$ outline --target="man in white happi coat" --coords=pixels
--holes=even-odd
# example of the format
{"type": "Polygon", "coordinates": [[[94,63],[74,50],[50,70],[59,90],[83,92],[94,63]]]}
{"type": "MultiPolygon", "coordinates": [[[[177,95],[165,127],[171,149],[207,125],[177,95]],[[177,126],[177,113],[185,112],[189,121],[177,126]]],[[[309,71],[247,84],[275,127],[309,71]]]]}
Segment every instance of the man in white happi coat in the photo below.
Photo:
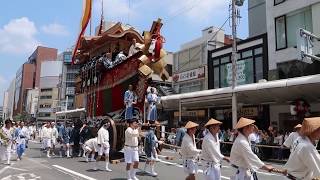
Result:
{"type": "Polygon", "coordinates": [[[136,178],[136,173],[138,169],[139,163],[138,142],[138,138],[140,134],[138,120],[134,119],[132,119],[127,121],[129,125],[125,132],[125,139],[124,152],[124,156],[126,164],[127,179],[130,180],[138,180],[137,176],[136,178]],[[131,168],[131,167],[133,163],[133,168],[131,168]]]}
{"type": "Polygon", "coordinates": [[[128,57],[129,57],[133,55],[139,51],[140,49],[141,51],[141,45],[139,42],[138,44],[135,38],[132,39],[132,44],[129,49],[129,52],[128,57]]]}
{"type": "Polygon", "coordinates": [[[97,137],[93,138],[92,138],[86,141],[83,146],[83,150],[86,158],[86,162],[89,162],[89,156],[91,153],[91,156],[90,161],[94,161],[95,152],[98,152],[99,148],[97,140],[97,137]]]}
{"type": "Polygon", "coordinates": [[[260,160],[257,155],[253,153],[250,143],[248,139],[249,135],[254,132],[254,125],[255,121],[250,119],[244,118],[243,117],[237,122],[235,129],[239,130],[238,131],[238,135],[234,143],[233,144],[230,155],[230,161],[233,167],[235,167],[237,170],[235,177],[236,180],[252,180],[256,179],[256,175],[255,171],[259,169],[268,170],[266,171],[271,171],[275,168],[271,167],[273,166],[267,165],[260,160]]]}
{"type": "Polygon", "coordinates": [[[109,153],[110,149],[109,138],[109,133],[108,128],[110,127],[110,123],[106,120],[102,120],[100,128],[101,127],[98,132],[97,142],[98,146],[98,156],[96,162],[96,166],[94,169],[96,170],[99,162],[101,159],[101,157],[104,153],[105,157],[105,169],[107,172],[111,172],[112,171],[109,167],[109,153]]]}
{"type": "Polygon", "coordinates": [[[292,152],[292,147],[294,143],[295,140],[298,139],[299,135],[300,137],[299,133],[302,126],[303,125],[299,124],[294,127],[295,131],[295,132],[290,133],[290,134],[283,144],[285,146],[289,148],[290,148],[290,152],[292,152]]]}
{"type": "Polygon", "coordinates": [[[57,143],[57,140],[59,135],[58,131],[54,122],[52,122],[51,125],[51,130],[52,134],[51,138],[52,146],[52,155],[55,156],[55,147],[57,143]]]}
{"type": "Polygon", "coordinates": [[[202,143],[202,152],[201,152],[203,163],[204,161],[205,171],[204,169],[205,180],[220,180],[221,178],[221,160],[225,160],[229,162],[229,157],[227,157],[221,154],[220,148],[220,144],[218,134],[220,130],[220,125],[223,123],[214,119],[210,119],[205,125],[205,126],[208,130],[208,132],[205,136],[202,143]]]}
{"type": "Polygon", "coordinates": [[[50,122],[46,122],[48,123],[42,128],[41,133],[41,140],[43,143],[45,150],[46,148],[47,153],[47,157],[50,158],[51,156],[50,157],[50,153],[52,146],[52,130],[50,122]]]}
{"type": "Polygon", "coordinates": [[[180,153],[182,157],[183,161],[184,170],[187,175],[186,180],[195,180],[195,174],[197,174],[198,168],[197,162],[199,157],[199,153],[202,152],[198,149],[197,149],[195,141],[195,135],[196,129],[199,125],[191,121],[189,121],[185,126],[186,130],[187,128],[187,132],[184,136],[181,144],[181,148],[180,153]]]}
{"type": "Polygon", "coordinates": [[[317,150],[315,146],[316,141],[320,139],[320,117],[316,117],[312,118],[305,118],[302,125],[300,132],[300,137],[293,142],[292,151],[288,160],[284,168],[287,169],[288,177],[294,177],[297,179],[311,180],[311,179],[320,177],[320,155],[317,150]]]}
{"type": "Polygon", "coordinates": [[[1,156],[2,160],[6,160],[6,165],[10,165],[11,163],[11,157],[12,149],[14,134],[14,130],[12,127],[12,122],[11,120],[7,120],[6,119],[5,124],[1,129],[1,134],[3,135],[1,138],[1,154],[2,152],[1,156]]]}

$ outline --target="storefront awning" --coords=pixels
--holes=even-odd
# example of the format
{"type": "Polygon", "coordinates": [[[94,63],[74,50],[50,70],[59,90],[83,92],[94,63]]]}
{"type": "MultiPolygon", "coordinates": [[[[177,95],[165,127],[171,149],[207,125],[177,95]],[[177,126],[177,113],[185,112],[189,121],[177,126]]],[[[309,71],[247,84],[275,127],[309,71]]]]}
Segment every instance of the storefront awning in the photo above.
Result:
{"type": "MultiPolygon", "coordinates": [[[[312,75],[310,76],[306,76],[294,78],[273,81],[240,85],[235,88],[235,92],[237,93],[238,103],[245,105],[272,104],[287,104],[299,98],[302,98],[310,102],[320,101],[320,75],[312,75]]],[[[188,93],[167,96],[161,97],[161,104],[162,108],[175,110],[179,109],[179,105],[188,108],[205,108],[212,107],[231,106],[231,100],[232,90],[231,86],[226,88],[221,88],[188,93]]]]}

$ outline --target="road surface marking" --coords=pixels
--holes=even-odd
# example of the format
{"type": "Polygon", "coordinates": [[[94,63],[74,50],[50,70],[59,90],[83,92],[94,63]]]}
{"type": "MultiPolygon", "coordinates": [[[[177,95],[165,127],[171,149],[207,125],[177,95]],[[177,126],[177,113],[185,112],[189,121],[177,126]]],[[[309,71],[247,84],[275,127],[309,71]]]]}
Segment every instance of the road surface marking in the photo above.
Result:
{"type": "MultiPolygon", "coordinates": [[[[175,166],[181,168],[183,168],[183,166],[177,163],[174,163],[166,161],[160,159],[157,161],[165,164],[166,164],[175,166]]],[[[230,178],[223,176],[220,177],[223,179],[230,180],[230,178]]],[[[198,172],[203,173],[203,170],[199,169],[201,170],[198,170],[198,172]]],[[[144,156],[143,158],[145,158],[144,156]]]]}
{"type": "Polygon", "coordinates": [[[98,180],[94,178],[92,178],[90,177],[74,171],[58,165],[51,165],[54,167],[63,171],[66,171],[64,172],[70,173],[79,177],[83,178],[87,180],[98,180]]]}
{"type": "Polygon", "coordinates": [[[27,170],[18,168],[10,167],[12,166],[7,166],[5,167],[0,170],[0,174],[1,174],[7,170],[10,169],[20,171],[24,171],[25,172],[29,170],[27,170]]]}

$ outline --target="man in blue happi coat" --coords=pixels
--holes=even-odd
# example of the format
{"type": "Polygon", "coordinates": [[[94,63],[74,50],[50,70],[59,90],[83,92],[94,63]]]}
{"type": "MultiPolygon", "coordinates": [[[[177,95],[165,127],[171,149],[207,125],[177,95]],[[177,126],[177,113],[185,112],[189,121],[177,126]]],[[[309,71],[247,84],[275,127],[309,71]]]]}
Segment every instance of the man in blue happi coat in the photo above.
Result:
{"type": "Polygon", "coordinates": [[[124,97],[124,103],[126,107],[125,112],[125,120],[133,119],[133,105],[137,103],[136,100],[135,94],[134,94],[133,90],[133,86],[131,85],[129,85],[128,90],[125,92],[124,97]]]}

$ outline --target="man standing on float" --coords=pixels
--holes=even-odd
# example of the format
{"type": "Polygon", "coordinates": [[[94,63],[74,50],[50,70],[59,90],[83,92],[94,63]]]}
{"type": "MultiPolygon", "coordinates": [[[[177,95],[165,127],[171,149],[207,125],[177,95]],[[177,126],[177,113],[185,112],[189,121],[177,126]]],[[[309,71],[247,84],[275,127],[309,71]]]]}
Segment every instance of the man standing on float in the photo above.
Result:
{"type": "Polygon", "coordinates": [[[126,107],[125,114],[125,120],[133,119],[133,105],[136,104],[136,100],[133,90],[133,86],[131,85],[129,85],[128,89],[125,93],[124,98],[124,103],[126,107]]]}

